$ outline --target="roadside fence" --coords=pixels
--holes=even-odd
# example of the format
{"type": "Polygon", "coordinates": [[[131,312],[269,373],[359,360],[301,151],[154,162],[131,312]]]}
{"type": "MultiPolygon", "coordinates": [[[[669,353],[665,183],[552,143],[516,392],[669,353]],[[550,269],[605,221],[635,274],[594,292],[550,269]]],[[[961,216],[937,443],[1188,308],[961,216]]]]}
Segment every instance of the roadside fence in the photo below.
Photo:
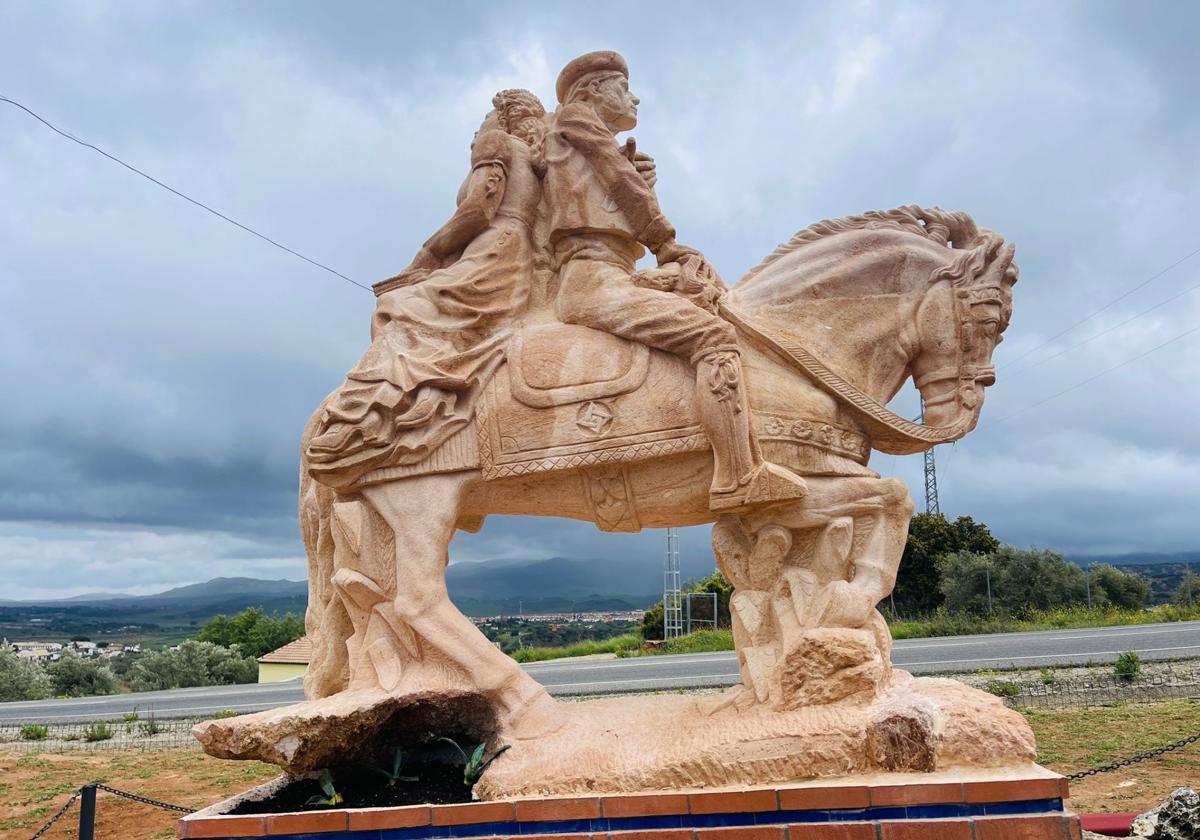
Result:
{"type": "Polygon", "coordinates": [[[189,732],[202,718],[190,717],[170,719],[148,718],[149,719],[61,723],[41,723],[36,721],[0,723],[0,750],[31,752],[56,752],[112,750],[149,750],[199,747],[189,732]]]}
{"type": "Polygon", "coordinates": [[[1003,698],[1007,706],[1037,709],[1059,709],[1082,708],[1111,705],[1120,702],[1150,702],[1172,699],[1200,699],[1200,671],[1194,670],[1152,675],[1125,680],[1113,674],[1098,674],[1083,678],[1055,678],[1045,681],[1025,679],[1017,680],[1000,673],[989,679],[983,688],[1003,698]]]}

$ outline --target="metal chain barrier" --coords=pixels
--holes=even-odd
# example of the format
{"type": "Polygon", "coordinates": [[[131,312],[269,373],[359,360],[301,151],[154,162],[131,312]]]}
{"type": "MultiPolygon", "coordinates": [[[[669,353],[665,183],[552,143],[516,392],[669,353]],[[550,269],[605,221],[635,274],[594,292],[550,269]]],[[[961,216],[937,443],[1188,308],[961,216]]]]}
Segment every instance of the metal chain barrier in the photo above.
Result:
{"type": "Polygon", "coordinates": [[[187,814],[194,813],[196,809],[186,807],[160,801],[123,791],[101,784],[97,784],[96,788],[130,800],[164,809],[187,814]]]}
{"type": "Polygon", "coordinates": [[[1100,766],[1073,774],[1067,777],[1068,781],[1073,781],[1094,775],[1109,772],[1159,756],[1200,740],[1200,733],[1193,735],[1168,744],[1130,757],[1110,764],[1100,766]]]}
{"type": "Polygon", "coordinates": [[[32,840],[39,840],[57,821],[63,817],[76,800],[80,797],[82,790],[80,789],[75,791],[63,806],[29,839],[32,840]]]}
{"type": "Polygon", "coordinates": [[[32,836],[29,840],[39,840],[56,822],[60,820],[83,793],[86,787],[91,787],[100,790],[131,800],[163,809],[186,814],[194,813],[195,809],[164,802],[145,797],[100,784],[95,784],[77,789],[58,811],[32,836]]]}

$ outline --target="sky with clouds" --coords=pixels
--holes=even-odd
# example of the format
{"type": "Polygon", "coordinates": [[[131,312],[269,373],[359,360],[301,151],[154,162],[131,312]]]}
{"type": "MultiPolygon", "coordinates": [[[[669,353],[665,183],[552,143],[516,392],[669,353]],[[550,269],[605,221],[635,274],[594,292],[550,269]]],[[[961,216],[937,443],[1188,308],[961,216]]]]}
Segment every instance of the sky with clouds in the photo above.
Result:
{"type": "MultiPolygon", "coordinates": [[[[1085,554],[1196,549],[1200,491],[1200,332],[1136,358],[1200,324],[1199,255],[1183,262],[1064,334],[1059,333],[1200,247],[1200,108],[1196,103],[1200,7],[1184,3],[525,3],[49,3],[0,0],[0,93],[206,203],[366,285],[395,273],[451,212],[473,132],[497,89],[526,86],[551,103],[557,69],[580,52],[609,47],[626,55],[642,105],[637,147],[657,157],[660,201],[686,242],[700,246],[731,282],[794,231],[818,219],[913,203],[965,210],[1018,245],[1014,321],[995,357],[1000,370],[977,432],[937,452],[943,511],[984,520],[1003,541],[1085,554]],[[1058,399],[1043,400],[1101,373],[1058,399]]],[[[303,578],[304,562],[294,514],[298,440],[306,418],[366,347],[372,296],[197,209],[0,102],[0,598],[43,597],[100,589],[146,592],[221,575],[303,578]]],[[[604,535],[581,523],[493,518],[478,535],[459,535],[452,560],[640,553],[659,563],[663,534],[604,535]]],[[[920,490],[920,458],[875,455],[872,465],[920,490]]],[[[684,555],[708,562],[707,528],[683,532],[684,555]]],[[[896,410],[915,413],[915,396],[905,392],[896,410]]]]}

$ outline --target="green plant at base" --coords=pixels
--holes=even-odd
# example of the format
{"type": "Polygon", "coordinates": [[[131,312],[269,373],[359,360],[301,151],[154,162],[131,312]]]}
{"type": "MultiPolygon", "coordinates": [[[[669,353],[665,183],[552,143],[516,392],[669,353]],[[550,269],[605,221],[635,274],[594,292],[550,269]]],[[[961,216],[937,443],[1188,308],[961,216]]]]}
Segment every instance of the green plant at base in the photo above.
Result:
{"type": "Polygon", "coordinates": [[[331,772],[327,769],[323,769],[320,774],[317,781],[325,795],[324,797],[318,796],[310,797],[305,803],[306,806],[313,805],[336,806],[344,801],[342,796],[335,788],[331,772]]]}
{"type": "Polygon", "coordinates": [[[152,715],[147,720],[142,721],[138,724],[141,734],[146,737],[152,737],[163,731],[161,725],[160,726],[152,715]]]}
{"type": "Polygon", "coordinates": [[[464,762],[464,783],[468,788],[472,787],[477,783],[488,766],[502,754],[509,749],[511,745],[504,745],[485,761],[483,758],[486,747],[486,742],[479,744],[469,756],[458,743],[448,737],[442,737],[437,740],[445,741],[453,746],[461,756],[464,762]]]}
{"type": "Polygon", "coordinates": [[[1137,676],[1141,668],[1140,658],[1136,652],[1128,651],[1120,654],[1114,666],[1114,672],[1119,679],[1125,682],[1132,682],[1137,676]]]}
{"type": "Polygon", "coordinates": [[[1053,685],[1057,680],[1057,676],[1054,668],[1051,667],[1041,668],[1039,679],[1045,685],[1053,685]]]}
{"type": "Polygon", "coordinates": [[[132,711],[123,715],[121,720],[124,722],[135,722],[139,720],[138,708],[136,705],[132,711]]]}
{"type": "Polygon", "coordinates": [[[987,691],[999,697],[1011,697],[1020,694],[1020,685],[1010,680],[998,679],[990,679],[987,683],[987,691]]]}
{"type": "Polygon", "coordinates": [[[239,713],[232,709],[225,709],[214,714],[211,719],[216,720],[229,718],[237,716],[239,713]]]}
{"type": "Polygon", "coordinates": [[[86,727],[83,733],[83,741],[92,742],[107,740],[112,738],[114,734],[113,730],[107,723],[101,722],[97,722],[86,727]]]}
{"type": "Polygon", "coordinates": [[[419,777],[401,775],[401,771],[403,764],[403,753],[401,749],[397,748],[394,754],[392,767],[390,772],[384,769],[376,768],[370,768],[376,772],[383,776],[387,781],[387,787],[394,787],[398,781],[411,782],[419,781],[419,777]]]}
{"type": "Polygon", "coordinates": [[[19,730],[20,736],[23,740],[36,741],[44,740],[48,736],[49,731],[47,726],[34,724],[22,725],[19,730]]]}

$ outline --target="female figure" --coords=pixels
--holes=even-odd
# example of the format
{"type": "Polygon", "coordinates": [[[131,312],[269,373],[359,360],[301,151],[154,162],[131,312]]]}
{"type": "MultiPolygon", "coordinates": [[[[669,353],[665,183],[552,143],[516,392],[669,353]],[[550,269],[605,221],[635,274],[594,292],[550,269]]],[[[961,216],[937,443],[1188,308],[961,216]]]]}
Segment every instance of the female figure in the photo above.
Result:
{"type": "Polygon", "coordinates": [[[316,432],[305,452],[309,473],[322,483],[342,491],[379,468],[419,463],[470,421],[480,390],[503,360],[503,348],[528,297],[534,258],[532,227],[541,197],[541,143],[545,130],[545,111],[539,100],[526,90],[505,90],[492,99],[496,110],[486,118],[472,145],[472,171],[463,188],[455,215],[424,244],[404,272],[375,286],[378,303],[372,326],[372,345],[340,389],[327,400],[316,432]]]}

